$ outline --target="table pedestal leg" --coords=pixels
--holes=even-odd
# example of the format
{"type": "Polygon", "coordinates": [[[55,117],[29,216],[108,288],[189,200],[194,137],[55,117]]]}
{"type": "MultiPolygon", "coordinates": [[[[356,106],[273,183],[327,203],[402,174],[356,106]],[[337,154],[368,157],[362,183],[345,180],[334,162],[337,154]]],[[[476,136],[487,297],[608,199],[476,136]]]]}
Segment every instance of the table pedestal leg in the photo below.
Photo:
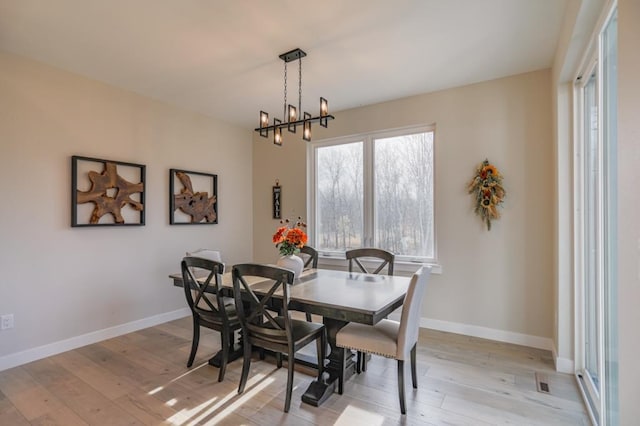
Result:
{"type": "MultiPolygon", "coordinates": [[[[243,357],[243,347],[242,336],[238,339],[238,343],[235,343],[235,335],[234,331],[231,331],[229,341],[231,342],[231,346],[229,349],[228,362],[230,362],[243,357]]],[[[219,350],[213,357],[209,359],[208,364],[219,369],[222,361],[222,350],[219,350]]]]}
{"type": "Polygon", "coordinates": [[[330,348],[330,352],[327,357],[329,361],[325,368],[325,375],[322,380],[314,380],[310,385],[302,397],[302,401],[314,406],[319,406],[335,391],[338,386],[340,376],[345,381],[355,374],[355,363],[353,359],[354,354],[351,350],[340,348],[336,346],[336,333],[349,322],[324,317],[323,322],[326,326],[327,338],[330,348]]]}

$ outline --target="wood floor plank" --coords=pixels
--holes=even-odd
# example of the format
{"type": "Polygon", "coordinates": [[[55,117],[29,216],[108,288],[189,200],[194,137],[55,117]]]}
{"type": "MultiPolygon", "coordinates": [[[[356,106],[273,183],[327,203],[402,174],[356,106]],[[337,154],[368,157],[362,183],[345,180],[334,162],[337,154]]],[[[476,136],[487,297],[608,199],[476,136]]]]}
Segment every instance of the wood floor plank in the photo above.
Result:
{"type": "Polygon", "coordinates": [[[69,351],[51,358],[52,361],[103,394],[109,399],[113,400],[130,392],[137,388],[136,384],[133,380],[126,376],[118,375],[113,374],[86,357],[79,353],[74,351],[69,351]]]}
{"type": "MultiPolygon", "coordinates": [[[[34,378],[25,368],[34,363],[21,367],[17,367],[0,373],[0,390],[25,419],[32,422],[38,419],[45,420],[48,422],[64,424],[80,424],[84,423],[66,404],[61,401],[55,393],[47,389],[34,378]]],[[[36,362],[48,362],[48,360],[44,360],[36,362]]]]}
{"type": "Polygon", "coordinates": [[[333,394],[320,408],[301,403],[301,396],[314,378],[314,370],[296,365],[290,413],[283,413],[287,375],[286,368],[276,369],[273,357],[261,360],[254,356],[245,393],[238,395],[237,389],[242,367],[242,361],[229,363],[224,382],[218,382],[218,369],[207,364],[208,358],[219,349],[220,341],[218,332],[202,329],[201,342],[194,365],[187,369],[186,362],[191,348],[192,318],[187,317],[104,341],[8,370],[0,372],[0,425],[110,425],[142,424],[199,425],[239,424],[254,425],[345,425],[349,426],[408,425],[469,425],[506,424],[529,425],[587,425],[589,421],[573,376],[556,373],[549,351],[431,330],[421,330],[417,354],[418,390],[412,390],[409,367],[405,375],[407,416],[400,415],[398,399],[396,361],[373,356],[366,371],[346,381],[344,395],[333,394]],[[550,393],[537,392],[536,374],[543,374],[550,387],[550,393]]]}
{"type": "Polygon", "coordinates": [[[67,371],[61,368],[50,359],[45,359],[23,366],[27,371],[43,386],[61,400],[81,418],[89,424],[114,425],[138,425],[142,424],[132,416],[120,409],[104,395],[67,371]]]}
{"type": "Polygon", "coordinates": [[[462,384],[435,379],[427,380],[426,385],[442,392],[445,396],[442,408],[463,414],[470,415],[466,410],[462,410],[457,406],[462,402],[475,406],[474,411],[478,411],[479,418],[492,423],[492,416],[484,417],[479,414],[494,413],[502,413],[505,419],[514,418],[524,418],[543,419],[549,424],[556,423],[582,425],[583,418],[580,414],[566,410],[538,404],[533,401],[522,400],[517,396],[513,398],[514,393],[506,392],[501,394],[489,391],[485,389],[467,386],[462,384]],[[512,413],[513,417],[506,414],[512,413]]]}
{"type": "Polygon", "coordinates": [[[172,424],[166,419],[170,419],[177,412],[167,404],[160,401],[153,396],[143,391],[133,391],[116,399],[114,402],[121,408],[144,424],[148,425],[165,424],[172,424]]]}
{"type": "Polygon", "coordinates": [[[23,425],[30,425],[26,418],[22,415],[13,403],[0,391],[0,425],[14,425],[18,426],[23,425]]]}

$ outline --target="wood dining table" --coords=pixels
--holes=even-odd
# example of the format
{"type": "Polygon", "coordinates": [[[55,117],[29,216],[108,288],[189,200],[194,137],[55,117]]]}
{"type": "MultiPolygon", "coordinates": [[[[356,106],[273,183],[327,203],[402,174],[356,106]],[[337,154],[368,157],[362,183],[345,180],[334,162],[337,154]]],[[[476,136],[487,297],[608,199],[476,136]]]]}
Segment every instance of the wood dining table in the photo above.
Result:
{"type": "MultiPolygon", "coordinates": [[[[336,346],[336,335],[339,330],[350,322],[374,325],[402,305],[410,281],[410,277],[379,275],[320,269],[310,269],[302,272],[299,278],[295,279],[290,291],[289,309],[314,314],[321,316],[327,332],[327,340],[330,347],[325,368],[326,373],[323,380],[313,380],[302,397],[302,401],[314,406],[319,406],[335,391],[341,376],[345,381],[355,374],[354,352],[336,346]]],[[[270,281],[249,276],[254,280],[248,282],[254,292],[261,293],[261,288],[267,290],[270,286],[270,281]]],[[[226,296],[231,296],[233,292],[232,278],[230,273],[223,274],[222,287],[226,296]]],[[[174,285],[182,287],[183,283],[181,274],[171,274],[174,285]]]]}

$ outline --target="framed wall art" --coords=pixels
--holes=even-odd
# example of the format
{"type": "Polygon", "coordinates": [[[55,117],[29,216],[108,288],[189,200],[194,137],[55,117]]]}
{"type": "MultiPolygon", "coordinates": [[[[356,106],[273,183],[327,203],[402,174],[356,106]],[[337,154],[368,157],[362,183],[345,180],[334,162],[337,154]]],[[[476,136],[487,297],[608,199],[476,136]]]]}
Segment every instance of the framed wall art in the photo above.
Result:
{"type": "Polygon", "coordinates": [[[170,209],[169,213],[170,217],[170,224],[175,225],[200,224],[218,224],[217,175],[213,174],[198,172],[175,169],[170,169],[170,209]]]}
{"type": "Polygon", "coordinates": [[[71,213],[71,227],[98,226],[141,226],[145,224],[145,165],[79,156],[72,156],[71,213]]]}

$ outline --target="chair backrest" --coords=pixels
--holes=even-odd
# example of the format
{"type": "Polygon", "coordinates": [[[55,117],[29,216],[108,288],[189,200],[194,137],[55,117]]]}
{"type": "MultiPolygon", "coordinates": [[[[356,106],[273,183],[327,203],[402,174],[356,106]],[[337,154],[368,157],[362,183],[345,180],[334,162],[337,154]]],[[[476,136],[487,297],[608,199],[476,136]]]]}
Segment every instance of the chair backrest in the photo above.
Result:
{"type": "Polygon", "coordinates": [[[397,359],[404,359],[404,357],[412,348],[418,339],[420,315],[422,303],[427,281],[431,271],[431,267],[421,267],[412,277],[410,284],[403,303],[397,346],[398,350],[397,359]]]}
{"type": "Polygon", "coordinates": [[[288,286],[293,283],[294,275],[292,271],[274,266],[257,264],[239,264],[233,266],[233,283],[236,308],[245,333],[244,338],[248,338],[251,343],[261,347],[277,349],[284,345],[292,345],[293,341],[291,327],[291,319],[288,311],[289,293],[288,286]],[[266,287],[262,286],[259,293],[255,292],[246,277],[257,277],[274,281],[266,287]],[[274,294],[281,288],[283,294],[274,299],[274,294]],[[274,311],[279,311],[280,315],[274,316],[274,311]]]}
{"type": "Polygon", "coordinates": [[[346,251],[345,254],[346,258],[349,262],[349,272],[353,272],[353,264],[355,263],[359,268],[360,272],[378,274],[387,266],[387,275],[393,276],[394,272],[394,261],[395,257],[393,253],[379,248],[360,248],[346,251]],[[380,259],[383,261],[372,273],[361,263],[360,258],[369,257],[380,259]]]}
{"type": "Polygon", "coordinates": [[[304,262],[304,268],[306,268],[310,267],[316,269],[318,264],[318,252],[313,247],[304,245],[300,250],[300,252],[308,256],[308,257],[304,262]]]}
{"type": "Polygon", "coordinates": [[[219,316],[221,321],[227,318],[227,313],[224,307],[223,297],[221,293],[221,284],[222,280],[221,275],[224,271],[224,266],[222,263],[197,257],[185,257],[181,263],[184,290],[188,305],[195,314],[205,314],[208,320],[212,320],[214,316],[219,316]]]}

